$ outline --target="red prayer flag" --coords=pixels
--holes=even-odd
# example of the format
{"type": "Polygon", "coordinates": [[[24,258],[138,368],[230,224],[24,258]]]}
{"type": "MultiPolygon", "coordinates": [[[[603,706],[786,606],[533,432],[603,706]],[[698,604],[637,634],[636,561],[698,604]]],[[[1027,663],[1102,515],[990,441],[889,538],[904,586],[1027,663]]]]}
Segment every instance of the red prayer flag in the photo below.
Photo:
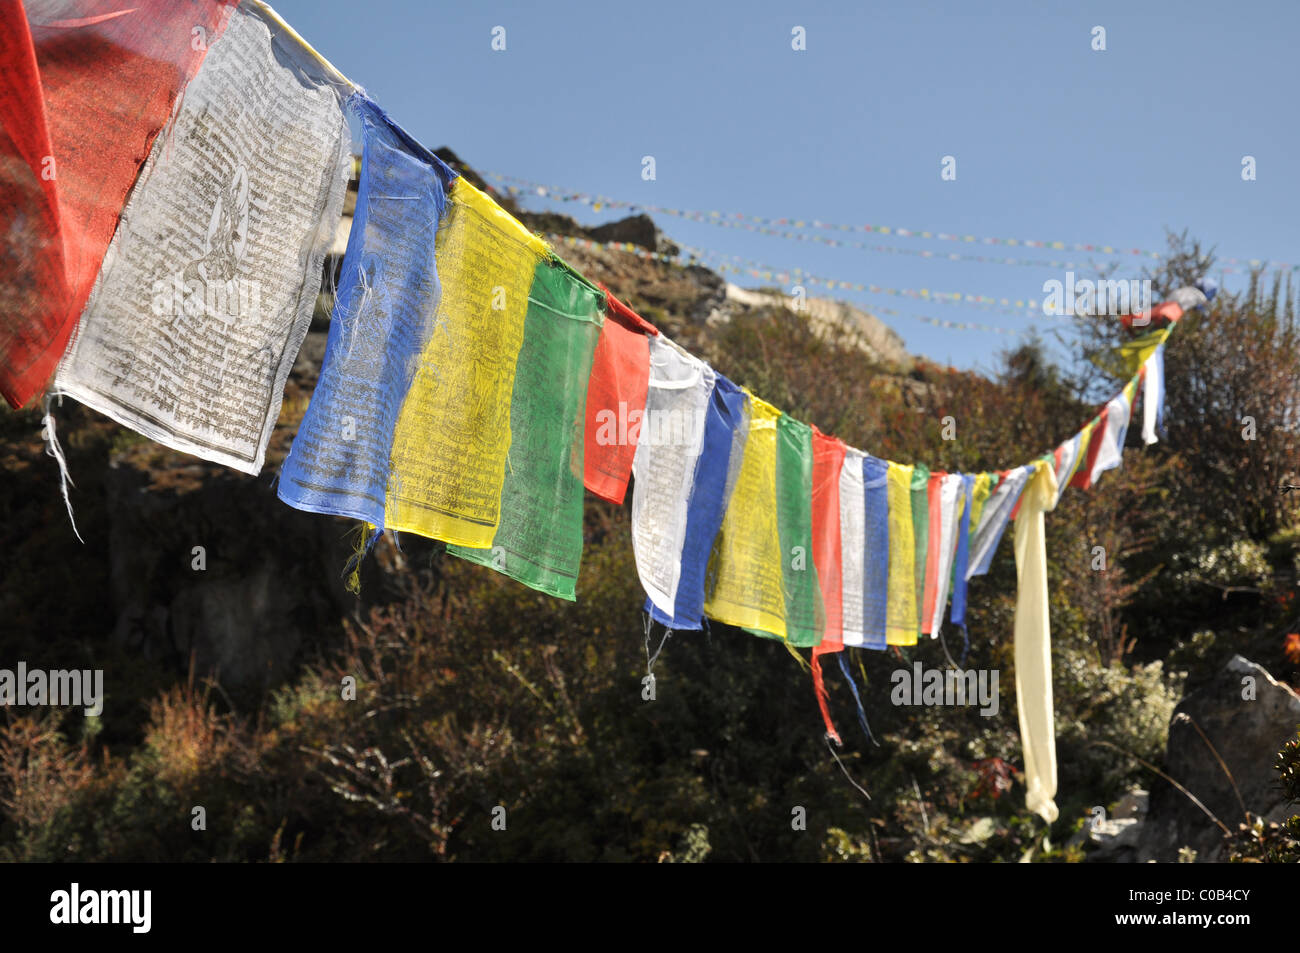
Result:
{"type": "Polygon", "coordinates": [[[1176,301],[1165,301],[1154,306],[1148,313],[1135,315],[1129,314],[1121,316],[1121,323],[1128,329],[1160,327],[1164,324],[1177,322],[1183,316],[1183,309],[1176,301]]]}
{"type": "Polygon", "coordinates": [[[1106,430],[1109,407],[1101,412],[1089,436],[1089,442],[1085,456],[1084,448],[1080,447],[1079,455],[1085,459],[1071,480],[1069,485],[1085,490],[1091,487],[1091,474],[1103,441],[1102,437],[1106,430]]]}
{"type": "Polygon", "coordinates": [[[842,583],[839,482],[847,448],[842,441],[824,434],[814,426],[812,439],[813,455],[812,498],[811,506],[813,557],[818,576],[825,608],[826,623],[820,651],[839,651],[842,647],[842,583]]]}
{"type": "Polygon", "coordinates": [[[930,633],[937,598],[938,580],[937,573],[941,551],[942,515],[941,486],[942,480],[947,474],[941,471],[931,472],[927,486],[928,524],[927,556],[923,590],[921,633],[930,633]]]}
{"type": "Polygon", "coordinates": [[[636,314],[601,285],[607,297],[607,315],[595,349],[588,387],[585,416],[584,486],[598,496],[620,505],[624,500],[635,454],[640,419],[645,410],[649,377],[649,334],[658,335],[657,329],[636,314]]]}
{"type": "Polygon", "coordinates": [[[177,96],[197,71],[208,48],[225,28],[234,0],[209,0],[183,4],[168,0],[134,0],[127,8],[114,0],[84,0],[72,9],[79,16],[67,19],[68,4],[0,2],[0,181],[0,254],[6,265],[0,276],[0,392],[13,407],[20,407],[43,388],[62,356],[93,285],[127,197],[155,139],[170,117],[177,96]],[[61,19],[52,19],[45,11],[55,9],[61,19]]]}
{"type": "Polygon", "coordinates": [[[824,434],[814,426],[812,435],[813,463],[811,508],[813,556],[825,609],[826,623],[822,642],[812,652],[812,672],[815,693],[828,733],[837,744],[841,741],[831,721],[819,655],[842,651],[842,581],[839,482],[847,450],[844,442],[824,434]]]}

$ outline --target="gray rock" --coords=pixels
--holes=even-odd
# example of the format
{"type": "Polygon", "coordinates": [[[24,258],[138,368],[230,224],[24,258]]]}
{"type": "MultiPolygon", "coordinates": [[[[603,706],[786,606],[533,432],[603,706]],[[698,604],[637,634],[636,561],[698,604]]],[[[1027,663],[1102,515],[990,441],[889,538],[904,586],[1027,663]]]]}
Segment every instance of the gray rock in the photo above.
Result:
{"type": "Polygon", "coordinates": [[[587,229],[587,234],[591,239],[601,242],[627,242],[661,254],[676,255],[679,248],[664,237],[650,216],[643,213],[587,229]]]}
{"type": "Polygon", "coordinates": [[[1109,860],[1132,859],[1114,856],[1126,851],[1131,852],[1137,848],[1143,828],[1143,822],[1135,818],[1113,818],[1097,822],[1088,828],[1088,839],[1096,847],[1096,854],[1092,859],[1105,859],[1109,860]]]}
{"type": "MultiPolygon", "coordinates": [[[[815,332],[826,337],[843,336],[842,340],[866,354],[876,363],[907,371],[912,368],[914,361],[907,351],[901,337],[880,319],[844,301],[820,298],[808,298],[802,303],[803,310],[815,332]]],[[[730,320],[732,316],[754,309],[776,306],[793,308],[793,300],[781,291],[773,289],[747,289],[731,284],[724,284],[725,300],[730,307],[722,310],[716,320],[730,320]]]]}
{"type": "Polygon", "coordinates": [[[1125,793],[1116,804],[1110,816],[1095,821],[1091,816],[1088,821],[1069,841],[1070,846],[1087,845],[1089,849],[1087,860],[1091,862],[1135,862],[1139,845],[1145,835],[1145,824],[1149,794],[1146,790],[1137,789],[1125,793]]]}
{"type": "MultiPolygon", "coordinates": [[[[1277,753],[1300,722],[1300,697],[1286,685],[1276,681],[1264,668],[1238,655],[1233,657],[1211,681],[1179,702],[1171,721],[1165,769],[1231,830],[1246,820],[1243,809],[1256,817],[1278,817],[1285,810],[1284,797],[1272,766],[1277,753]],[[1231,772],[1231,781],[1199,732],[1203,732],[1231,772]],[[1253,686],[1254,698],[1244,698],[1248,686],[1253,686]]],[[[1222,830],[1182,793],[1165,783],[1152,787],[1149,822],[1144,826],[1139,852],[1139,860],[1177,861],[1180,847],[1192,847],[1199,861],[1222,861],[1225,857],[1222,830]]]]}
{"type": "Polygon", "coordinates": [[[1149,801],[1149,791],[1137,789],[1128,792],[1117,802],[1113,815],[1117,819],[1123,819],[1130,818],[1143,819],[1148,815],[1149,801]]]}

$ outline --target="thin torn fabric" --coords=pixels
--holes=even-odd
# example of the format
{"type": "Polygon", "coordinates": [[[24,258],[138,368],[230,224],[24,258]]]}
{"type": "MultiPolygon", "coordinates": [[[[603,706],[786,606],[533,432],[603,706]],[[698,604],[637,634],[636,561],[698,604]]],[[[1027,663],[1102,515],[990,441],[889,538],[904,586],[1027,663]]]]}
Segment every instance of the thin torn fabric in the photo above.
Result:
{"type": "Polygon", "coordinates": [[[685,536],[681,554],[681,572],[672,613],[664,613],[647,598],[646,609],[654,620],[674,630],[698,630],[702,628],[706,581],[709,559],[719,532],[743,454],[747,429],[747,399],[743,391],[722,375],[715,372],[715,383],[710,396],[702,445],[689,498],[685,536]]]}
{"type": "MultiPolygon", "coordinates": [[[[911,646],[917,643],[919,628],[918,590],[916,571],[917,545],[916,541],[914,501],[917,483],[916,467],[889,462],[887,474],[888,508],[888,559],[886,641],[888,645],[911,646]]],[[[928,471],[921,467],[922,479],[928,480],[928,471]]],[[[869,562],[876,558],[869,549],[867,557],[869,562]]],[[[868,507],[871,502],[868,492],[868,507]]]]}
{"type": "Polygon", "coordinates": [[[986,573],[1012,513],[1015,508],[1026,485],[1035,468],[1033,463],[1011,470],[998,484],[990,496],[971,535],[971,564],[967,573],[968,578],[986,573]]]}
{"type": "Polygon", "coordinates": [[[777,422],[781,411],[745,390],[749,403],[747,437],[734,486],[708,566],[708,596],[704,607],[707,615],[721,622],[782,639],[786,638],[781,545],[778,532],[776,472],[777,444],[777,422]]]}
{"type": "Polygon", "coordinates": [[[56,376],[55,388],[157,442],[251,474],[259,472],[282,401],[284,385],[309,325],[321,281],[324,257],[341,213],[350,164],[350,136],[336,91],[320,66],[291,41],[281,41],[261,17],[239,8],[186,90],[174,126],[158,140],[124,209],[96,286],[56,376]]]}
{"type": "MultiPolygon", "coordinates": [[[[910,474],[891,478],[891,471],[895,465],[866,454],[863,461],[864,500],[863,611],[863,634],[862,647],[883,650],[887,647],[890,597],[889,580],[895,564],[891,547],[891,535],[894,525],[890,515],[896,479],[902,483],[906,499],[906,481],[910,481],[910,474]]],[[[846,635],[845,645],[855,644],[846,635]]]]}
{"type": "Polygon", "coordinates": [[[651,603],[666,616],[674,615],[689,517],[689,502],[705,434],[707,413],[716,378],[713,370],[662,335],[649,339],[650,359],[648,390],[633,466],[634,482],[631,515],[631,536],[639,579],[651,603]]]}
{"type": "Polygon", "coordinates": [[[381,109],[360,93],[348,102],[362,124],[363,153],[355,212],[342,265],[321,373],[309,405],[281,471],[277,496],[297,509],[359,519],[382,529],[393,439],[399,413],[431,331],[441,293],[435,251],[437,229],[455,173],[390,121],[381,109]]]}
{"type": "MultiPolygon", "coordinates": [[[[841,645],[863,646],[865,642],[864,599],[866,586],[865,571],[866,540],[865,533],[866,518],[863,467],[865,455],[859,450],[847,448],[840,470],[839,488],[841,599],[841,645]]],[[[828,640],[832,633],[828,602],[828,640]]],[[[880,641],[883,648],[883,617],[881,623],[880,641]]]]}
{"type": "Polygon", "coordinates": [[[606,294],[606,317],[596,348],[587,392],[585,418],[584,485],[594,494],[613,503],[622,504],[632,470],[641,415],[646,406],[650,356],[649,337],[659,334],[657,330],[601,286],[606,294]]]}
{"type": "Polygon", "coordinates": [[[1016,694],[1025,770],[1027,807],[1051,825],[1060,813],[1054,802],[1057,784],[1050,635],[1050,623],[1044,514],[1053,508],[1057,493],[1053,468],[1045,460],[1033,464],[1033,474],[1024,493],[1024,505],[1017,517],[1015,531],[1015,552],[1017,571],[1017,597],[1014,622],[1014,651],[1016,694]]]}
{"type": "Polygon", "coordinates": [[[777,419],[778,449],[776,462],[778,522],[782,556],[782,569],[787,642],[796,647],[813,647],[820,644],[825,630],[825,612],[815,559],[811,503],[814,462],[812,427],[783,414],[777,419]]]}
{"type": "Polygon", "coordinates": [[[129,4],[100,0],[84,0],[72,6],[61,0],[8,0],[0,5],[0,193],[0,256],[6,264],[0,276],[0,391],[13,408],[22,406],[45,387],[63,355],[94,284],[126,199],[178,97],[225,29],[232,3],[216,0],[179,4],[171,0],[134,0],[129,4]],[[206,39],[204,44],[193,43],[196,29],[206,39]]]}
{"type": "Polygon", "coordinates": [[[412,386],[400,411],[394,437],[385,515],[386,527],[472,548],[490,548],[501,518],[501,497],[511,439],[511,413],[515,374],[535,271],[550,255],[548,246],[462,177],[453,182],[437,237],[437,265],[442,291],[431,336],[422,353],[412,386]]]}
{"type": "Polygon", "coordinates": [[[583,544],[583,425],[588,376],[604,316],[605,295],[554,256],[538,264],[529,294],[523,341],[517,359],[510,409],[511,444],[501,497],[501,520],[489,547],[473,548],[450,544],[447,552],[495,569],[536,590],[574,602],[583,544]]]}

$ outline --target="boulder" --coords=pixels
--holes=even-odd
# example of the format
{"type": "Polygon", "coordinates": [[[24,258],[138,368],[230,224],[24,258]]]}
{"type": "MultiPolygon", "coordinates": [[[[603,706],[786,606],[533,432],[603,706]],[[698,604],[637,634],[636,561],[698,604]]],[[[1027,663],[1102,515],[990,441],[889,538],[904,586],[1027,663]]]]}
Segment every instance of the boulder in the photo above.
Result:
{"type": "Polygon", "coordinates": [[[660,254],[673,255],[678,253],[678,247],[665,238],[649,215],[643,213],[587,229],[587,236],[593,240],[601,242],[627,242],[660,254]]]}
{"type": "MultiPolygon", "coordinates": [[[[1277,753],[1300,724],[1300,699],[1290,687],[1274,679],[1263,667],[1237,654],[1207,683],[1180,701],[1171,720],[1165,770],[1199,800],[1232,831],[1245,820],[1245,812],[1270,821],[1289,815],[1273,764],[1277,753]],[[1226,773],[1205,739],[1211,743],[1227,767],[1226,773]]],[[[1191,847],[1200,861],[1221,861],[1226,858],[1222,830],[1181,792],[1164,782],[1152,787],[1150,814],[1139,847],[1139,860],[1176,861],[1180,847],[1191,847]]]]}
{"type": "MultiPolygon", "coordinates": [[[[820,298],[806,298],[800,306],[815,332],[825,337],[843,336],[842,340],[867,355],[874,363],[906,371],[913,367],[914,362],[901,337],[880,319],[844,301],[820,298]]],[[[718,320],[729,320],[735,315],[751,310],[775,306],[794,309],[794,301],[779,289],[747,289],[727,282],[725,286],[725,300],[730,307],[720,310],[718,320]]]]}
{"type": "Polygon", "coordinates": [[[1091,862],[1135,862],[1140,842],[1144,839],[1149,795],[1147,791],[1138,789],[1126,792],[1116,804],[1109,817],[1092,818],[1069,840],[1071,845],[1087,844],[1089,848],[1087,860],[1091,862]]]}

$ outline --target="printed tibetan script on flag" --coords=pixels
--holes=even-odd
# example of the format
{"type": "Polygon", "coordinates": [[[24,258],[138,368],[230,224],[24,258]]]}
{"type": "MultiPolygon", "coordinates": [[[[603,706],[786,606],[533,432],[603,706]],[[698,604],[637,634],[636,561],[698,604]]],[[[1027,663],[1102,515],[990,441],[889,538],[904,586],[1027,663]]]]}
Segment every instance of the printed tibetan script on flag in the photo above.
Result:
{"type": "Polygon", "coordinates": [[[159,136],[129,200],[76,334],[56,375],[56,388],[158,442],[249,473],[259,472],[282,399],[283,386],[309,324],[321,280],[324,254],[341,211],[350,156],[350,138],[335,89],[293,43],[276,41],[267,22],[240,8],[187,89],[175,125],[159,136]]]}

